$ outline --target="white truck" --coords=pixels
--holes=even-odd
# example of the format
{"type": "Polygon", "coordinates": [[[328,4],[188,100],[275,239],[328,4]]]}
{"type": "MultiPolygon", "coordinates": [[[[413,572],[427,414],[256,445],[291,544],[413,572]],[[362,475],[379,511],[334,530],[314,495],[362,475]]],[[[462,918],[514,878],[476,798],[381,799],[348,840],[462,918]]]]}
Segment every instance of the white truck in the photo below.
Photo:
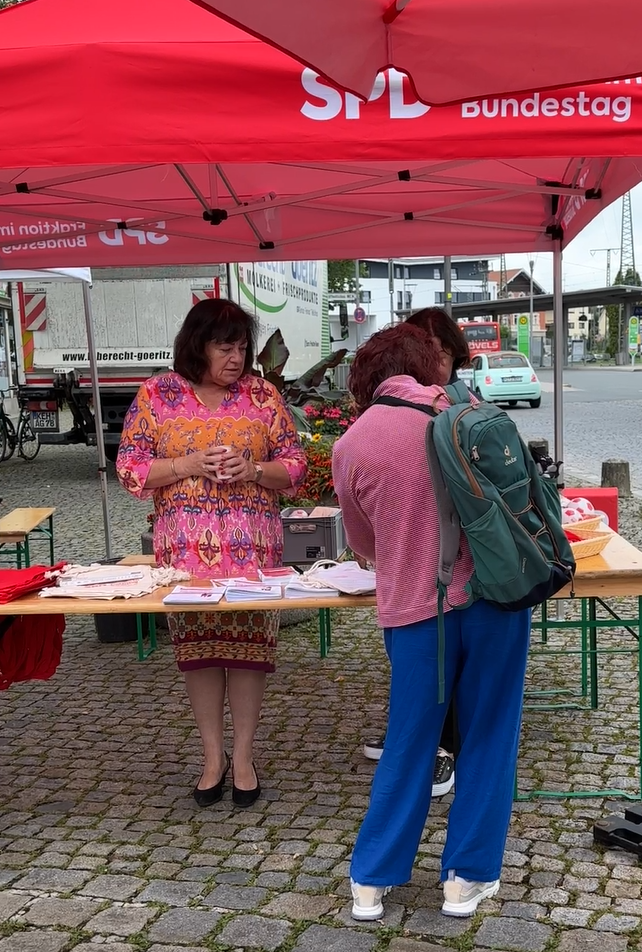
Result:
{"type": "MultiPolygon", "coordinates": [[[[327,263],[323,261],[244,264],[205,268],[94,269],[91,298],[107,458],[115,459],[125,414],[143,380],[172,365],[174,338],[189,308],[202,298],[229,296],[257,315],[260,326],[259,348],[276,327],[280,328],[291,354],[284,373],[294,378],[331,352],[327,300],[327,263]]],[[[81,285],[52,282],[14,284],[12,288],[16,372],[20,400],[27,405],[41,444],[95,443],[96,437],[81,285]],[[71,412],[72,428],[61,433],[59,410],[66,404],[71,412]]]]}

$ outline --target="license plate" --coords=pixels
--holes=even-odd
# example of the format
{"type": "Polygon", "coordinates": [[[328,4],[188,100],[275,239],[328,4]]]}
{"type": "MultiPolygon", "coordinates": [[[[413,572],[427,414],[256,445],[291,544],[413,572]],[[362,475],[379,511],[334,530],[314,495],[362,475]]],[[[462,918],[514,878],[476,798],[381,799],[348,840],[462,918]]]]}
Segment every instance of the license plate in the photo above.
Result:
{"type": "Polygon", "coordinates": [[[39,410],[30,412],[31,423],[32,429],[36,432],[41,432],[45,431],[54,432],[59,432],[59,414],[57,410],[53,411],[47,411],[39,410]]]}
{"type": "Polygon", "coordinates": [[[518,376],[512,376],[508,377],[502,377],[502,382],[505,383],[514,383],[521,382],[522,378],[518,376]]]}

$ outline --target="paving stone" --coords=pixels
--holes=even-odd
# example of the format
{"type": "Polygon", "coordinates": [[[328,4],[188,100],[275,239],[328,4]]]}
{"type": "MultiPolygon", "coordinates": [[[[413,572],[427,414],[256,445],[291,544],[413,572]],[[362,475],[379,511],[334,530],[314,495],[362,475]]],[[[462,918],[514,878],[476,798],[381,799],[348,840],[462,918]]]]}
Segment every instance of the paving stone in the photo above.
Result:
{"type": "Polygon", "coordinates": [[[551,921],[563,926],[582,927],[587,925],[592,915],[592,911],[588,910],[565,907],[556,907],[550,911],[549,917],[551,921]]]}
{"type": "Polygon", "coordinates": [[[292,927],[291,923],[284,920],[270,919],[255,915],[244,915],[233,919],[228,923],[217,937],[217,941],[244,949],[258,949],[262,952],[273,952],[287,939],[292,927]]]}
{"type": "Polygon", "coordinates": [[[182,882],[177,882],[165,880],[157,880],[150,883],[137,898],[139,902],[158,902],[173,906],[185,906],[193,899],[202,893],[202,887],[200,883],[182,882]]]}
{"type": "Polygon", "coordinates": [[[23,893],[21,894],[9,892],[0,892],[0,921],[8,919],[15,915],[18,911],[26,905],[28,901],[28,897],[23,893]]]}
{"type": "Polygon", "coordinates": [[[203,899],[203,903],[208,906],[224,909],[253,910],[266,898],[268,892],[265,888],[227,885],[219,885],[203,899]]]}
{"type": "Polygon", "coordinates": [[[536,903],[506,901],[502,907],[501,913],[503,917],[512,917],[530,920],[538,920],[546,917],[547,911],[545,907],[536,903]]]}
{"type": "Polygon", "coordinates": [[[155,909],[131,905],[120,905],[108,908],[99,913],[87,923],[86,928],[89,932],[125,937],[143,931],[147,925],[157,914],[155,909]]]}
{"type": "Polygon", "coordinates": [[[24,915],[25,922],[35,925],[65,926],[72,928],[76,928],[87,922],[98,910],[99,904],[88,899],[37,898],[24,915]]]}
{"type": "Polygon", "coordinates": [[[90,881],[81,892],[85,895],[120,901],[128,900],[141,889],[144,884],[143,880],[129,875],[117,875],[103,874],[90,881]]]}
{"type": "Polygon", "coordinates": [[[626,937],[604,933],[597,933],[589,930],[580,929],[563,933],[560,939],[558,948],[559,952],[626,952],[628,941],[626,937]]]}
{"type": "Polygon", "coordinates": [[[431,944],[426,944],[425,942],[407,938],[394,938],[388,948],[388,952],[444,952],[444,947],[431,944]]]}
{"type": "Polygon", "coordinates": [[[291,878],[289,873],[281,872],[265,872],[258,875],[255,881],[255,885],[269,889],[278,889],[284,887],[289,883],[291,878]]]}
{"type": "Polygon", "coordinates": [[[34,868],[14,884],[16,888],[28,890],[34,889],[49,890],[54,890],[62,892],[77,889],[85,884],[90,879],[92,874],[84,871],[63,869],[34,868]]]}
{"type": "Polygon", "coordinates": [[[244,886],[251,882],[253,876],[248,873],[237,871],[223,871],[217,873],[215,877],[217,883],[222,884],[226,884],[244,886]]]}
{"type": "Polygon", "coordinates": [[[547,905],[557,905],[559,906],[568,904],[570,897],[568,892],[564,890],[556,888],[542,888],[530,890],[529,898],[532,902],[547,905]]]}
{"type": "Polygon", "coordinates": [[[172,847],[160,847],[153,850],[148,859],[153,862],[162,861],[176,861],[181,862],[189,856],[189,850],[172,847]]]}
{"type": "MultiPolygon", "coordinates": [[[[10,936],[0,940],[0,952],[59,952],[67,945],[69,937],[66,933],[47,931],[39,931],[22,933],[18,932],[10,936]]],[[[132,952],[131,947],[126,950],[120,950],[120,952],[132,952]]],[[[119,952],[119,950],[111,948],[109,952],[119,952]]]]}
{"type": "Polygon", "coordinates": [[[346,929],[333,929],[319,925],[314,925],[301,934],[292,952],[370,952],[377,941],[375,936],[346,929]]]}
{"type": "Polygon", "coordinates": [[[439,910],[424,908],[420,908],[409,918],[404,927],[407,931],[432,937],[445,938],[455,938],[470,930],[470,919],[443,916],[439,910]]]}
{"type": "Polygon", "coordinates": [[[551,928],[543,924],[522,919],[497,917],[485,919],[474,938],[475,944],[483,948],[507,950],[516,950],[516,952],[543,952],[553,933],[551,928]]]}
{"type": "Polygon", "coordinates": [[[616,934],[630,932],[637,928],[640,922],[640,918],[632,916],[605,914],[594,923],[593,927],[596,931],[613,933],[616,934]]]}
{"type": "Polygon", "coordinates": [[[318,896],[296,893],[283,893],[270,901],[261,911],[267,914],[297,920],[313,920],[327,914],[336,904],[336,900],[328,896],[318,896]]]}
{"type": "Polygon", "coordinates": [[[220,914],[216,912],[208,912],[196,909],[186,908],[175,908],[163,914],[149,929],[149,939],[154,942],[199,942],[214,929],[220,918],[220,914]]]}
{"type": "MultiPolygon", "coordinates": [[[[153,944],[146,952],[209,952],[206,948],[202,947],[186,946],[182,945],[180,946],[172,945],[172,946],[153,944]]],[[[108,946],[106,952],[111,952],[111,946],[108,946]]],[[[97,952],[99,951],[92,946],[92,952],[97,952]]],[[[128,946],[128,950],[132,949],[128,946]]]]}
{"type": "MultiPolygon", "coordinates": [[[[104,950],[110,952],[135,952],[134,947],[128,944],[117,942],[106,944],[98,944],[91,942],[84,942],[73,947],[73,952],[99,952],[99,950],[104,950]]],[[[33,952],[47,952],[49,950],[37,948],[33,952]]],[[[186,948],[180,952],[190,952],[186,948]]],[[[21,952],[17,949],[10,952],[21,952]]],[[[3,951],[0,946],[0,952],[5,952],[3,951]]],[[[170,952],[165,949],[164,952],[170,952]]]]}
{"type": "MultiPolygon", "coordinates": [[[[327,891],[329,886],[332,881],[332,877],[311,876],[306,874],[300,874],[295,881],[295,889],[299,892],[318,892],[322,893],[327,891]]],[[[264,885],[266,884],[258,881],[262,876],[276,876],[285,877],[283,884],[284,886],[288,879],[288,874],[278,873],[266,873],[257,878],[257,885],[264,885]]]]}

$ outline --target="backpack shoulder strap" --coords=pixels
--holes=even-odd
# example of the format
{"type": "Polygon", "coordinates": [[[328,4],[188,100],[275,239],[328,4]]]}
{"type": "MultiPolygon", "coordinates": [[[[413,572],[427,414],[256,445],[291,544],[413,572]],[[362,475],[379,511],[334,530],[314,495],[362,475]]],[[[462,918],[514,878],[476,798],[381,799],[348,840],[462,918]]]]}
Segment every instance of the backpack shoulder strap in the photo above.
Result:
{"type": "Polygon", "coordinates": [[[408,401],[399,398],[387,396],[382,396],[375,399],[370,406],[383,405],[397,407],[405,407],[419,410],[432,417],[435,417],[439,414],[429,406],[408,401]]]}
{"type": "MultiPolygon", "coordinates": [[[[439,526],[440,542],[438,581],[442,586],[447,587],[452,583],[455,563],[459,554],[461,533],[459,517],[453,503],[444,478],[434,440],[433,426],[429,424],[426,428],[426,454],[437,505],[439,526]]],[[[393,397],[382,396],[376,399],[372,405],[384,405],[398,407],[405,407],[421,411],[431,417],[438,417],[439,413],[428,406],[393,397]]],[[[459,383],[445,390],[457,390],[459,383]]],[[[463,388],[468,392],[468,388],[462,383],[463,388]]]]}
{"type": "Polygon", "coordinates": [[[471,404],[471,391],[463,380],[458,380],[454,383],[449,385],[444,388],[447,395],[454,404],[471,404]]]}

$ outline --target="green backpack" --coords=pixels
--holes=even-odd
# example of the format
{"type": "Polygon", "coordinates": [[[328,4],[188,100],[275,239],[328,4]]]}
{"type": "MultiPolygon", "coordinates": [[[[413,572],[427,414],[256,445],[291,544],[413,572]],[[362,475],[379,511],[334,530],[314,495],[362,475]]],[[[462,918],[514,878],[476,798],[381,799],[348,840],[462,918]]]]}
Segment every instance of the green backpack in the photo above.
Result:
{"type": "MultiPolygon", "coordinates": [[[[459,553],[461,531],[466,536],[474,563],[468,604],[480,597],[507,611],[517,611],[539,605],[574,581],[575,562],[569,542],[563,531],[559,495],[555,482],[541,475],[513,420],[503,411],[489,403],[472,404],[470,391],[462,381],[444,388],[452,406],[437,412],[432,407],[390,397],[380,397],[373,403],[415,409],[431,417],[426,429],[426,451],[439,513],[440,545],[438,580],[439,627],[443,647],[443,607],[459,553]]],[[[443,668],[440,672],[440,697],[443,698],[443,668]]]]}

